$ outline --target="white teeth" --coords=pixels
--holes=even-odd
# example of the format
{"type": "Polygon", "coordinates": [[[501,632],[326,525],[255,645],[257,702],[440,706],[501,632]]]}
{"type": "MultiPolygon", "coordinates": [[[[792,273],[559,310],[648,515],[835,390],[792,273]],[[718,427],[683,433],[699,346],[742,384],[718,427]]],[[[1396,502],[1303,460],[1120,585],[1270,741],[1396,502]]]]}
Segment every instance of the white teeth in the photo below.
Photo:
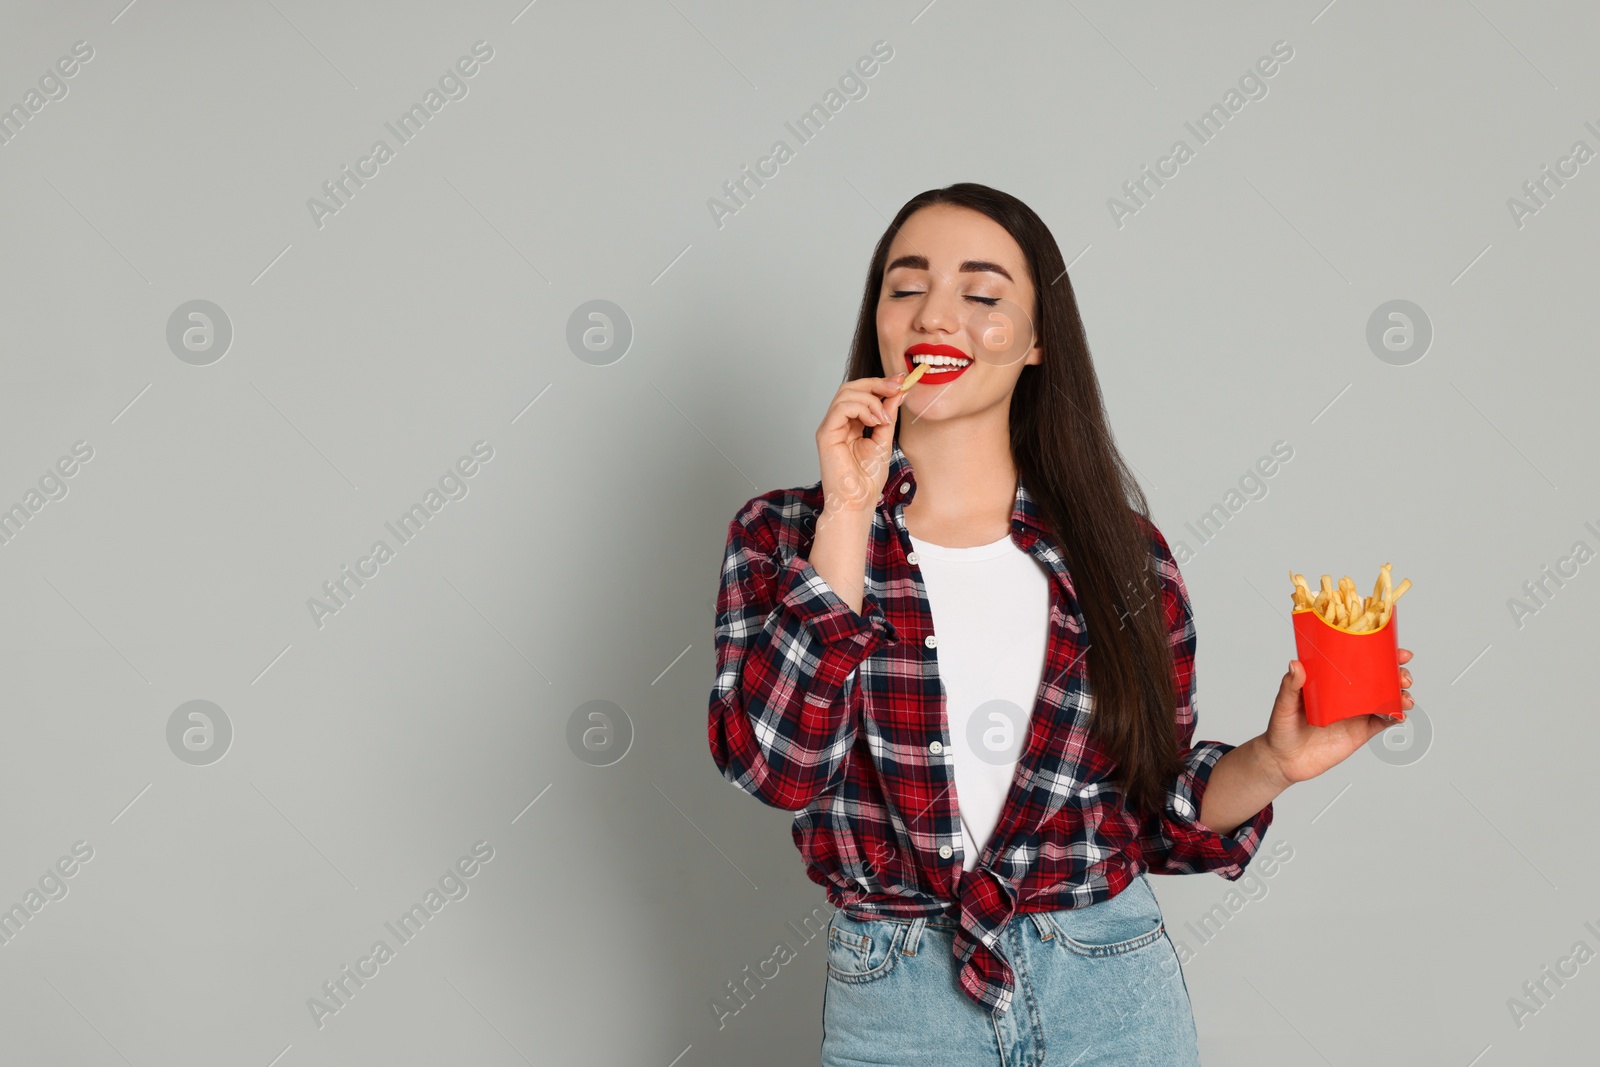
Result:
{"type": "Polygon", "coordinates": [[[910,357],[911,363],[930,363],[936,366],[953,366],[964,367],[972,361],[963,357],[955,357],[943,355],[915,354],[910,357]]]}

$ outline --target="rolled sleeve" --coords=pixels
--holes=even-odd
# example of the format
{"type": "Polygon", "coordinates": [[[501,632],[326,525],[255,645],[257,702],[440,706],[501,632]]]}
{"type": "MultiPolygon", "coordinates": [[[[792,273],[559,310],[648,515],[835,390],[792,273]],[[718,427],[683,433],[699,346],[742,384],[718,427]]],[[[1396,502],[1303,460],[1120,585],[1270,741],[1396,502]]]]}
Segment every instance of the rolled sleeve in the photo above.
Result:
{"type": "Polygon", "coordinates": [[[825,682],[844,681],[842,676],[835,678],[839,667],[847,664],[846,675],[865,657],[858,654],[860,649],[878,645],[895,636],[894,626],[888,620],[879,601],[869,593],[864,593],[861,612],[855,612],[832,588],[807,559],[795,554],[786,561],[778,576],[778,599],[809,632],[821,649],[826,672],[819,667],[819,674],[826,674],[825,682]]]}
{"type": "Polygon", "coordinates": [[[794,501],[757,498],[730,525],[715,627],[717,675],[710,699],[707,727],[710,752],[724,778],[769,805],[793,812],[811,803],[829,786],[853,747],[858,723],[851,709],[859,664],[896,635],[877,598],[865,593],[860,613],[853,611],[804,556],[796,528],[811,511],[794,501]]]}
{"type": "Polygon", "coordinates": [[[1168,787],[1162,813],[1147,821],[1142,841],[1145,862],[1153,873],[1184,874],[1214,871],[1231,881],[1237,880],[1260,846],[1274,815],[1271,802],[1225,836],[1198,822],[1204,793],[1217,760],[1237,746],[1212,740],[1194,741],[1197,721],[1196,630],[1189,595],[1175,559],[1161,533],[1151,523],[1152,543],[1165,605],[1174,670],[1177,741],[1183,767],[1168,787]]]}
{"type": "Polygon", "coordinates": [[[1167,792],[1165,808],[1156,831],[1153,852],[1147,848],[1147,862],[1155,856],[1150,868],[1158,873],[1199,873],[1214,871],[1231,881],[1241,877],[1244,869],[1261,845],[1265,833],[1273,818],[1273,806],[1269,803],[1228,835],[1217,833],[1198,821],[1203,796],[1216,761],[1237,746],[1217,741],[1200,741],[1184,755],[1184,768],[1167,792]]]}

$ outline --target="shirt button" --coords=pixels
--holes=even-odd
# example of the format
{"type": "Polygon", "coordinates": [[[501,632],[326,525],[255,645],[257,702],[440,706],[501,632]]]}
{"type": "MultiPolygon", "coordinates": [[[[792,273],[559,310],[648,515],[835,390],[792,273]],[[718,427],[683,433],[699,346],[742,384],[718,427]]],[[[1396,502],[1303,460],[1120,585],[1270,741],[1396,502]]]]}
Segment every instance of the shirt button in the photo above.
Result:
{"type": "Polygon", "coordinates": [[[929,746],[929,751],[936,755],[941,754],[944,748],[944,747],[940,741],[934,740],[929,746]]]}
{"type": "Polygon", "coordinates": [[[941,857],[947,859],[951,857],[953,853],[953,849],[948,845],[940,846],[939,853],[941,857]]]}
{"type": "Polygon", "coordinates": [[[935,635],[929,634],[931,635],[926,636],[924,641],[925,647],[930,648],[930,649],[936,647],[937,643],[937,639],[935,635]]]}
{"type": "Polygon", "coordinates": [[[899,492],[903,494],[909,491],[909,482],[902,482],[899,488],[899,492]]]}
{"type": "Polygon", "coordinates": [[[908,563],[913,564],[918,564],[920,560],[919,553],[913,551],[908,554],[907,559],[908,563]]]}

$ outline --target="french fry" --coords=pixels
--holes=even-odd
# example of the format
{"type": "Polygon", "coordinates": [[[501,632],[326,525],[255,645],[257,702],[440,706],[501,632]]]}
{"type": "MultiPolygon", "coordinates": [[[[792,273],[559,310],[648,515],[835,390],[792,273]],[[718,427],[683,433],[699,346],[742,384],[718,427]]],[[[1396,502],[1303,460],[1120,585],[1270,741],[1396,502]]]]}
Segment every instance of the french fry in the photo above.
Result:
{"type": "Polygon", "coordinates": [[[905,391],[910,389],[928,369],[933,364],[925,362],[916,366],[901,383],[900,390],[905,391]]]}
{"type": "Polygon", "coordinates": [[[1303,574],[1289,571],[1293,588],[1291,593],[1295,612],[1309,610],[1330,625],[1348,632],[1363,633],[1379,630],[1389,623],[1395,602],[1413,585],[1408,578],[1396,585],[1392,584],[1392,564],[1387,562],[1380,568],[1371,596],[1361,597],[1349,575],[1341,577],[1336,584],[1328,573],[1321,576],[1319,591],[1313,596],[1303,574]]]}
{"type": "Polygon", "coordinates": [[[1301,610],[1309,609],[1312,605],[1311,595],[1305,577],[1290,570],[1291,580],[1295,587],[1294,593],[1293,593],[1296,609],[1301,610]]]}

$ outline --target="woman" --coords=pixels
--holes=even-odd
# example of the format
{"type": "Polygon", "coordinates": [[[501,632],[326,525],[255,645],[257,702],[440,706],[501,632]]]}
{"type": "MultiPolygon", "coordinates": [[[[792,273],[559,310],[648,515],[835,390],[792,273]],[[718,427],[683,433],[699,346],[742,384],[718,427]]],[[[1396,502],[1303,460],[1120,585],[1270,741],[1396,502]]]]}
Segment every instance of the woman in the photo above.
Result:
{"type": "Polygon", "coordinates": [[[710,750],[724,777],[769,805],[794,812],[793,835],[808,871],[837,909],[829,928],[822,1059],[827,1064],[1111,1065],[1199,1063],[1186,981],[1146,875],[1215,872],[1235,881],[1260,846],[1278,793],[1343,761],[1391,721],[1374,714],[1315,729],[1304,719],[1301,664],[1291,660],[1264,732],[1240,745],[1195,741],[1194,625],[1177,564],[1114,444],[1063,257],[1043,221],[1013,196],[965,182],[914,196],[886,229],[871,260],[848,372],[817,432],[821,482],[752,498],[730,524],[716,619],[717,675],[708,718],[710,750]],[[900,387],[915,362],[935,363],[908,391],[900,387]]]}

